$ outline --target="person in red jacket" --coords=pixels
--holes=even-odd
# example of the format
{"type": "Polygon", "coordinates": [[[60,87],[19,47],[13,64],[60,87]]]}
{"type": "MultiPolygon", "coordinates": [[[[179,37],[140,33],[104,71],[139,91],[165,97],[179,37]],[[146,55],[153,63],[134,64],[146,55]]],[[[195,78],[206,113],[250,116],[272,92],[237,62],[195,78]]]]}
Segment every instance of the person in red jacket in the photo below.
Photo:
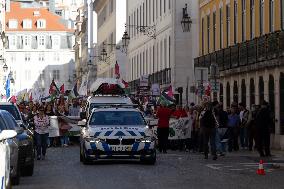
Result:
{"type": "Polygon", "coordinates": [[[169,132],[169,121],[172,114],[172,110],[171,109],[167,107],[162,104],[160,104],[162,105],[158,108],[156,116],[158,119],[158,124],[157,133],[158,137],[159,151],[165,153],[167,153],[167,148],[169,132]]]}
{"type": "Polygon", "coordinates": [[[187,117],[187,112],[184,110],[186,109],[184,109],[180,106],[179,105],[175,111],[174,111],[172,116],[176,118],[177,119],[184,117],[187,117]]]}

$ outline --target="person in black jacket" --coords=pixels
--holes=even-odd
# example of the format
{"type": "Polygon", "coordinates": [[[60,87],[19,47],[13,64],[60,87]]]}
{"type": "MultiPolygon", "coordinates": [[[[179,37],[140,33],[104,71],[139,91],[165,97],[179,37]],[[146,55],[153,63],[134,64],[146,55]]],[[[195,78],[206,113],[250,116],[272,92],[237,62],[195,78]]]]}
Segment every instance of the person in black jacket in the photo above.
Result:
{"type": "Polygon", "coordinates": [[[216,160],[217,158],[216,149],[216,145],[215,141],[217,121],[215,116],[214,113],[212,105],[210,102],[206,102],[204,105],[204,107],[200,114],[199,118],[200,122],[200,126],[203,138],[203,147],[205,158],[206,159],[208,159],[208,155],[209,149],[208,144],[210,140],[211,151],[212,157],[213,155],[213,160],[216,160]]]}
{"type": "Polygon", "coordinates": [[[256,128],[255,129],[255,134],[256,146],[259,153],[261,157],[267,156],[271,156],[270,147],[270,128],[273,122],[273,120],[272,120],[268,104],[266,101],[264,101],[261,106],[261,108],[256,116],[255,123],[256,128]],[[263,148],[264,147],[265,154],[264,155],[263,148]]]}

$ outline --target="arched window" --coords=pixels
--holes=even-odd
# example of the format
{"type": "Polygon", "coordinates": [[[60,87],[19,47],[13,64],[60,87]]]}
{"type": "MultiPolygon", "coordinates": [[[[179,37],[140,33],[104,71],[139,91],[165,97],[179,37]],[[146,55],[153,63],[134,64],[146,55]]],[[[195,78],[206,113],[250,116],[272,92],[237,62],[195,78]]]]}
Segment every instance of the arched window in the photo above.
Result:
{"type": "MultiPolygon", "coordinates": [[[[268,86],[269,90],[268,95],[269,93],[269,102],[271,109],[273,115],[275,115],[275,99],[274,84],[274,79],[273,75],[270,75],[269,78],[269,82],[268,86]]],[[[272,128],[272,133],[275,133],[275,124],[272,128]]]]}
{"type": "Polygon", "coordinates": [[[250,106],[254,104],[255,104],[255,90],[254,79],[250,79],[250,106]]]}
{"type": "Polygon", "coordinates": [[[219,99],[220,103],[224,104],[223,103],[223,85],[224,84],[220,83],[220,90],[219,99]]]}
{"type": "Polygon", "coordinates": [[[246,107],[246,86],[245,79],[243,79],[241,85],[241,99],[242,103],[244,103],[246,107]]]}
{"type": "Polygon", "coordinates": [[[231,100],[230,99],[230,86],[229,82],[227,82],[226,91],[226,101],[227,107],[230,107],[231,100]]]}
{"type": "Polygon", "coordinates": [[[264,100],[264,83],[263,78],[261,75],[259,78],[259,101],[261,105],[264,100]]]}
{"type": "Polygon", "coordinates": [[[284,133],[284,73],[281,73],[280,76],[279,84],[280,84],[279,89],[280,91],[279,90],[280,94],[280,134],[283,135],[284,133]]]}
{"type": "Polygon", "coordinates": [[[237,81],[234,81],[233,94],[233,101],[237,103],[238,103],[238,86],[237,81]]]}

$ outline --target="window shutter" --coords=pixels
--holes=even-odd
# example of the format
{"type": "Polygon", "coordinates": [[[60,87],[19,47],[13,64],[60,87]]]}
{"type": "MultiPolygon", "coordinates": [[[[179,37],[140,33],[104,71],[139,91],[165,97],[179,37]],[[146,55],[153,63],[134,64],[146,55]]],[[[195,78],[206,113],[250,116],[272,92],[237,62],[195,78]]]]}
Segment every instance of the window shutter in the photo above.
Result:
{"type": "Polygon", "coordinates": [[[61,36],[61,41],[60,45],[62,49],[66,49],[68,47],[67,40],[67,36],[61,36]]]}
{"type": "Polygon", "coordinates": [[[38,44],[37,41],[37,36],[32,36],[32,49],[37,49],[38,44]]]}

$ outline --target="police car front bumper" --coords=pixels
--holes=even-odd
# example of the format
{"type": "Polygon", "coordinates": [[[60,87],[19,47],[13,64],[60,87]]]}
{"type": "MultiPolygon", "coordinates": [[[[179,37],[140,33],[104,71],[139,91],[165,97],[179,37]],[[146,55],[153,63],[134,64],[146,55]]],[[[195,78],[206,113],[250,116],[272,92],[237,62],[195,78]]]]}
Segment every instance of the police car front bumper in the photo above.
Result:
{"type": "Polygon", "coordinates": [[[105,159],[139,159],[143,158],[144,159],[151,158],[155,153],[155,142],[153,141],[151,142],[136,142],[132,145],[110,145],[105,142],[85,142],[85,156],[90,159],[92,160],[105,159]]]}

